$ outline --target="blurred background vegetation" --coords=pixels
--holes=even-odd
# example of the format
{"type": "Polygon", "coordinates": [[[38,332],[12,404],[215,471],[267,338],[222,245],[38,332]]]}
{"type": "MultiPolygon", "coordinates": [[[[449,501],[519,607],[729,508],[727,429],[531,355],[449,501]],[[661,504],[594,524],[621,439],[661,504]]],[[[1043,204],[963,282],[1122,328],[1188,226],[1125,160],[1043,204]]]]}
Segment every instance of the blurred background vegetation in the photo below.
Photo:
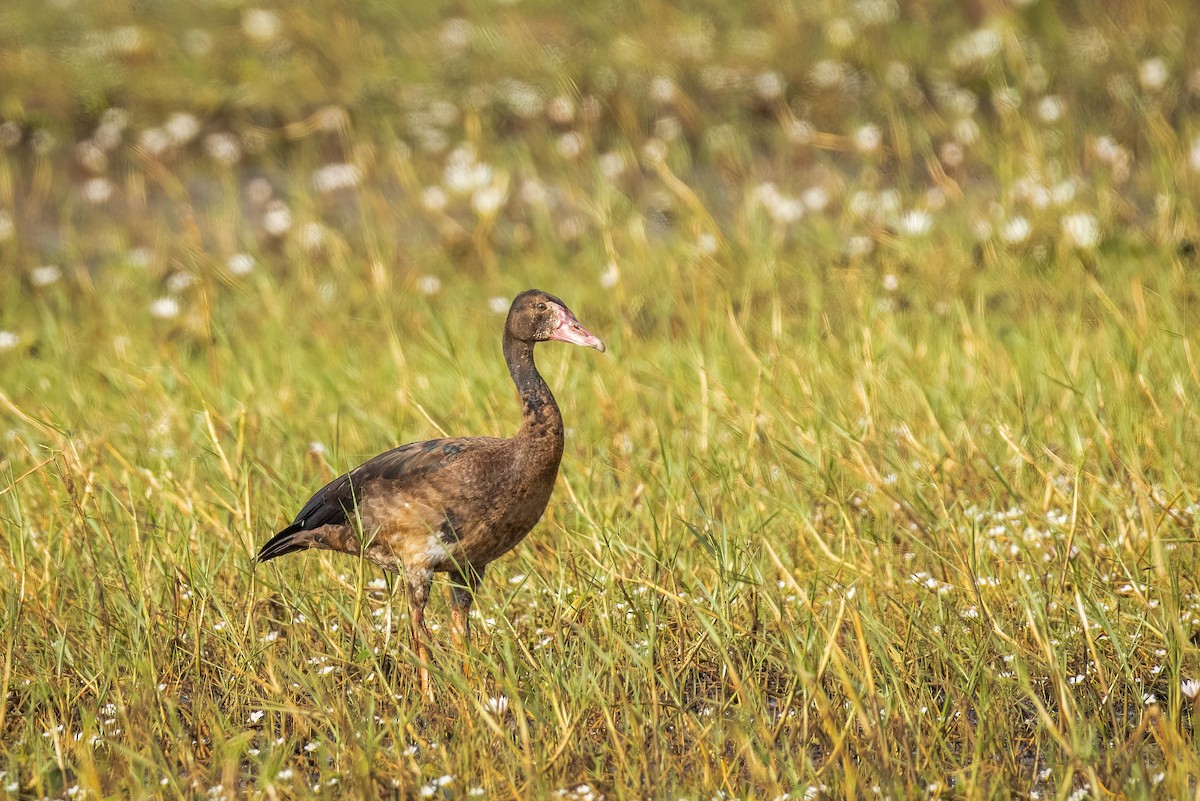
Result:
{"type": "Polygon", "coordinates": [[[552,3],[403,4],[311,2],[274,10],[235,3],[10,2],[0,13],[0,121],[5,160],[0,209],[9,218],[1,246],[11,274],[47,263],[97,274],[104,265],[141,261],[155,277],[180,266],[194,272],[219,271],[244,249],[274,253],[279,264],[316,261],[349,248],[397,277],[479,275],[537,253],[600,272],[619,255],[616,239],[649,237],[666,249],[731,247],[739,255],[761,235],[802,252],[818,246],[826,263],[868,255],[876,246],[903,247],[893,239],[974,239],[984,261],[1008,247],[1033,264],[1050,265],[1062,244],[1089,249],[1113,237],[1130,246],[1191,247],[1200,164],[1198,21],[1187,2],[953,3],[866,0],[844,3],[606,3],[568,9],[552,3]],[[178,234],[163,242],[155,223],[166,220],[178,234]]]}

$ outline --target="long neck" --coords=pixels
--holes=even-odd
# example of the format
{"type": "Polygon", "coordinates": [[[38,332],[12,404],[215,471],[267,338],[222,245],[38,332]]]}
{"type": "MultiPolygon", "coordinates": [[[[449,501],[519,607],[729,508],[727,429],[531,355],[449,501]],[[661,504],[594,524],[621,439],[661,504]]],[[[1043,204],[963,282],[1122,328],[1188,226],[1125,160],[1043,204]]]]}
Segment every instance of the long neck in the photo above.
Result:
{"type": "Polygon", "coordinates": [[[540,439],[546,437],[558,442],[560,451],[563,438],[563,425],[560,411],[548,386],[536,368],[533,356],[533,343],[521,341],[513,337],[506,330],[503,342],[504,355],[511,376],[519,394],[523,409],[523,424],[519,437],[540,439]]]}

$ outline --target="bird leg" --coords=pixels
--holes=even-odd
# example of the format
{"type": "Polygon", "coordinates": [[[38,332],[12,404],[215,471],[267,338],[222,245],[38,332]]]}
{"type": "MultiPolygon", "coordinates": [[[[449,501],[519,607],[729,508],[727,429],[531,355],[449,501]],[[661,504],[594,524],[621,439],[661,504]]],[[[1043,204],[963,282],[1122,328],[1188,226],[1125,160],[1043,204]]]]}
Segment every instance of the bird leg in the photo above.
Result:
{"type": "Polygon", "coordinates": [[[461,570],[450,573],[451,588],[450,595],[452,618],[451,632],[453,641],[463,652],[464,661],[463,670],[469,677],[469,669],[465,659],[470,643],[469,612],[482,578],[482,569],[476,569],[468,566],[461,570]]]}
{"type": "Polygon", "coordinates": [[[422,692],[428,699],[432,697],[428,668],[430,660],[429,642],[431,638],[424,621],[424,614],[429,595],[432,579],[432,571],[415,569],[406,571],[409,595],[410,615],[410,626],[414,651],[418,659],[419,678],[422,692]]]}

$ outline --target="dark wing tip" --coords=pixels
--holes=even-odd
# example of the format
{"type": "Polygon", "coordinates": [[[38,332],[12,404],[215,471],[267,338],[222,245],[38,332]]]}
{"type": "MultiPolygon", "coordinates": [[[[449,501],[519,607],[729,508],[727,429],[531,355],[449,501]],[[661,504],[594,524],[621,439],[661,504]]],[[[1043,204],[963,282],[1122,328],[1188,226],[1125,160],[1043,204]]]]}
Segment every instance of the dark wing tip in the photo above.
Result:
{"type": "Polygon", "coordinates": [[[300,536],[304,530],[302,523],[294,523],[273,536],[268,542],[263,545],[255,558],[256,563],[264,562],[286,554],[307,548],[309,544],[306,537],[300,536]]]}

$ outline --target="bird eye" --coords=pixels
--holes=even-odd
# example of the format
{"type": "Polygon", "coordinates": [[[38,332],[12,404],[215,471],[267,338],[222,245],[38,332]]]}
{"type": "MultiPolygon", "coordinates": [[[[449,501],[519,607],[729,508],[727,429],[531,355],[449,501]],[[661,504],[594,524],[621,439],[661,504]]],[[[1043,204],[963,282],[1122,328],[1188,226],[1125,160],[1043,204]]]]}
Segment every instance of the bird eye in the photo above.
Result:
{"type": "Polygon", "coordinates": [[[539,302],[536,307],[540,310],[544,310],[547,308],[547,304],[544,302],[539,302]]]}

